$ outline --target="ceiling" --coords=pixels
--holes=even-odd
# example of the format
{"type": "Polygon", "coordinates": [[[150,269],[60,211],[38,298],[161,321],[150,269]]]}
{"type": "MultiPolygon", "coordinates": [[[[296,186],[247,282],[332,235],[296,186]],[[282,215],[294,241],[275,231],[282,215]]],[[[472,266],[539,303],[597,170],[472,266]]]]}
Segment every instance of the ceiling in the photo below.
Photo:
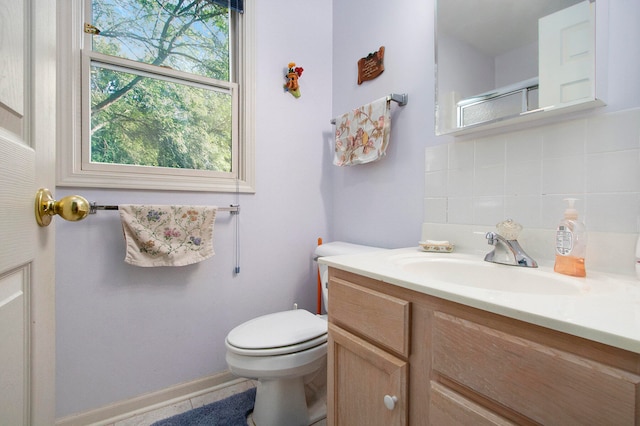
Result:
{"type": "Polygon", "coordinates": [[[496,56],[522,46],[533,43],[537,40],[538,26],[538,19],[549,14],[580,2],[582,0],[437,0],[437,27],[438,33],[443,32],[462,41],[491,56],[496,56]]]}

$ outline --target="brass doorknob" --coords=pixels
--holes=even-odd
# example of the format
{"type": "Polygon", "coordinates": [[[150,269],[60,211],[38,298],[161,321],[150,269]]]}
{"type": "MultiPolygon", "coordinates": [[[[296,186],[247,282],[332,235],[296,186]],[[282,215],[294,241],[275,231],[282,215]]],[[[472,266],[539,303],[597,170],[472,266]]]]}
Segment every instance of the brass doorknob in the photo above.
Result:
{"type": "Polygon", "coordinates": [[[37,191],[35,199],[35,214],[38,225],[43,226],[47,226],[51,223],[52,217],[56,214],[69,221],[77,221],[86,217],[90,211],[90,204],[85,198],[77,195],[72,195],[64,197],[58,201],[54,200],[50,191],[46,188],[42,188],[37,191]]]}

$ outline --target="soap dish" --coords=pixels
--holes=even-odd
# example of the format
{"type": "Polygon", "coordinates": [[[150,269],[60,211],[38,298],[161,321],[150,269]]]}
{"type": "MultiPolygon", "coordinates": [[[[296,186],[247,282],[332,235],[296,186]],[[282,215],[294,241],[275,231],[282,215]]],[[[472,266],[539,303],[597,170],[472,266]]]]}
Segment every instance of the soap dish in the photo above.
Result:
{"type": "Polygon", "coordinates": [[[422,250],[428,252],[432,252],[449,253],[453,251],[454,245],[447,241],[443,241],[427,240],[425,241],[420,241],[419,244],[422,250]]]}

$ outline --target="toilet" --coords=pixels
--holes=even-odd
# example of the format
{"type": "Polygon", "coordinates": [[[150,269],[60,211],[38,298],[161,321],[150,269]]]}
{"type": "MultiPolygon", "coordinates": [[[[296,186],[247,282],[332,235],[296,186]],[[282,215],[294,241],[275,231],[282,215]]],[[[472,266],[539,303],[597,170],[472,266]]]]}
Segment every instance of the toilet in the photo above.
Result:
{"type": "MultiPolygon", "coordinates": [[[[326,405],[323,403],[323,412],[310,415],[305,390],[305,382],[319,373],[324,374],[327,356],[327,318],[302,309],[295,309],[261,316],[243,323],[229,332],[225,340],[227,365],[232,373],[238,376],[257,380],[256,398],[252,417],[256,426],[306,426],[326,417],[326,405]]],[[[383,249],[341,242],[332,242],[318,246],[315,252],[315,258],[327,256],[361,253],[383,249]]],[[[326,312],[328,285],[328,266],[319,264],[324,306],[326,312]]]]}

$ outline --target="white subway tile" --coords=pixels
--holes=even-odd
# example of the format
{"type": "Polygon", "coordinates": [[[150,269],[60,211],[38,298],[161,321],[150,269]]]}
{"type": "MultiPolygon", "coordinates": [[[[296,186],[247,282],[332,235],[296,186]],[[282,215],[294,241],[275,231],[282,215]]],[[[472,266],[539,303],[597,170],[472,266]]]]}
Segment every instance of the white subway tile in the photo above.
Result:
{"type": "Polygon", "coordinates": [[[584,156],[579,156],[560,158],[551,158],[543,160],[542,180],[542,194],[584,193],[585,181],[585,176],[584,156]]]}
{"type": "Polygon", "coordinates": [[[494,225],[504,220],[505,219],[504,212],[504,197],[473,197],[473,223],[483,225],[494,225]]]}
{"type": "Polygon", "coordinates": [[[560,123],[544,128],[543,135],[543,149],[542,154],[544,159],[553,158],[575,157],[584,155],[584,150],[587,124],[586,119],[560,123]]]}
{"type": "Polygon", "coordinates": [[[500,135],[496,136],[492,136],[477,140],[475,143],[475,167],[487,167],[504,164],[505,160],[506,140],[504,135],[500,135]]]}
{"type": "Polygon", "coordinates": [[[476,168],[474,172],[474,179],[473,196],[500,196],[504,195],[505,181],[505,166],[502,164],[489,167],[480,168],[476,168]]]}
{"type": "Polygon", "coordinates": [[[424,222],[433,223],[447,223],[447,199],[443,197],[441,198],[430,198],[428,197],[424,199],[424,222]]]}
{"type": "Polygon", "coordinates": [[[505,177],[505,195],[510,196],[534,195],[539,196],[541,192],[542,180],[542,163],[539,161],[532,161],[528,162],[509,162],[506,164],[505,177]]]}
{"type": "Polygon", "coordinates": [[[537,195],[533,196],[505,196],[505,218],[511,218],[526,228],[541,228],[541,197],[537,195]]]}
{"type": "Polygon", "coordinates": [[[447,223],[462,224],[473,224],[473,201],[471,197],[449,197],[448,202],[447,223]]]}
{"type": "Polygon", "coordinates": [[[507,137],[506,150],[506,160],[507,164],[525,162],[540,161],[542,157],[542,130],[535,128],[509,134],[507,137]]]}
{"type": "Polygon", "coordinates": [[[447,178],[448,172],[445,170],[430,172],[425,173],[425,197],[445,197],[447,194],[447,178]]]}
{"type": "Polygon", "coordinates": [[[473,195],[474,173],[473,169],[457,169],[449,170],[448,175],[448,196],[453,197],[469,197],[473,195]]]}
{"type": "Polygon", "coordinates": [[[576,205],[582,219],[597,232],[640,232],[640,107],[635,109],[604,114],[518,131],[489,136],[474,140],[456,141],[445,145],[426,148],[425,154],[425,222],[494,225],[508,216],[528,227],[555,229],[566,207],[565,198],[578,198],[576,205]]]}
{"type": "Polygon", "coordinates": [[[426,147],[425,152],[425,171],[427,172],[445,170],[448,168],[448,149],[449,149],[447,144],[443,144],[441,145],[426,147]]]}
{"type": "Polygon", "coordinates": [[[588,216],[585,220],[588,230],[608,232],[612,232],[633,233],[638,232],[638,213],[640,210],[640,193],[630,193],[628,194],[587,194],[587,204],[588,216]]]}
{"type": "Polygon", "coordinates": [[[640,148],[628,151],[620,151],[591,154],[587,156],[587,184],[586,188],[588,193],[617,192],[640,192],[640,148]]]}
{"type": "Polygon", "coordinates": [[[472,169],[474,166],[474,142],[470,141],[464,142],[449,143],[449,169],[472,169]]]}
{"type": "Polygon", "coordinates": [[[587,140],[586,147],[587,153],[592,153],[636,149],[640,148],[640,109],[633,109],[633,110],[618,112],[594,117],[589,119],[588,124],[587,140]]]}

